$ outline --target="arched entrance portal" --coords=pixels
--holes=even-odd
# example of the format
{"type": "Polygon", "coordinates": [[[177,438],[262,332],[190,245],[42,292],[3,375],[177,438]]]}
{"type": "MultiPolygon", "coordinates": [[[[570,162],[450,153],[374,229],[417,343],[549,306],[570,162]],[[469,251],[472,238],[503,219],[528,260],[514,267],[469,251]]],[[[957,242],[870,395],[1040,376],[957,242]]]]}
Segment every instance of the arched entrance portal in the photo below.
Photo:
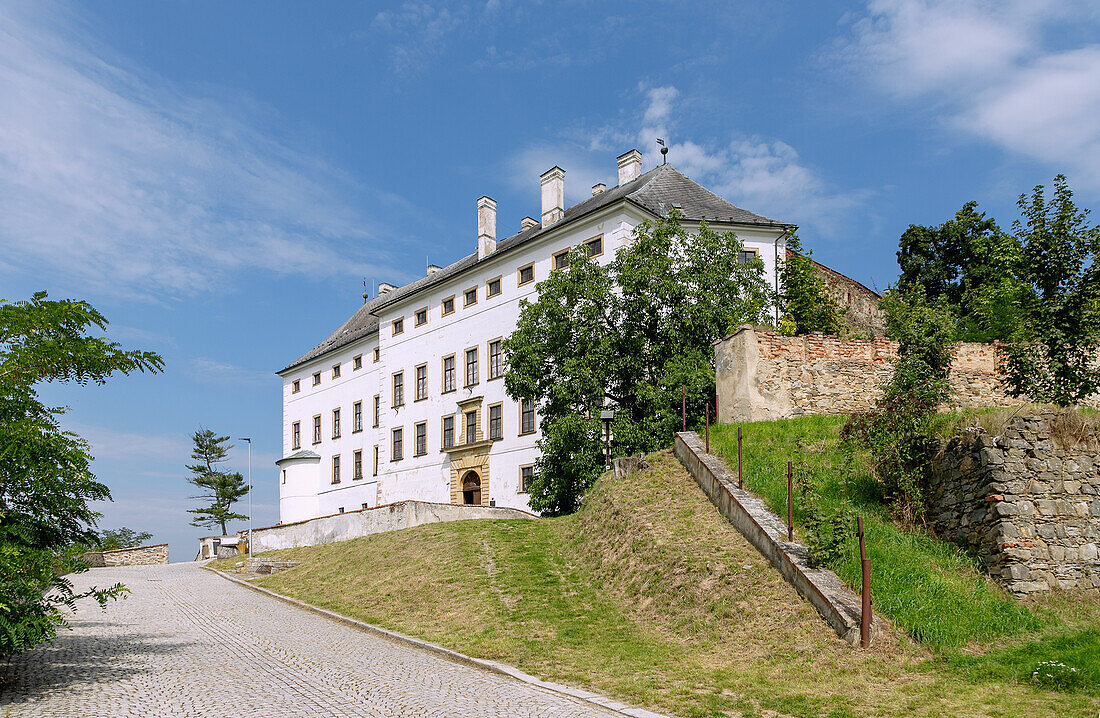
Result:
{"type": "Polygon", "coordinates": [[[463,477],[462,486],[463,503],[467,505],[479,505],[482,503],[481,496],[481,479],[477,472],[470,470],[463,477]]]}

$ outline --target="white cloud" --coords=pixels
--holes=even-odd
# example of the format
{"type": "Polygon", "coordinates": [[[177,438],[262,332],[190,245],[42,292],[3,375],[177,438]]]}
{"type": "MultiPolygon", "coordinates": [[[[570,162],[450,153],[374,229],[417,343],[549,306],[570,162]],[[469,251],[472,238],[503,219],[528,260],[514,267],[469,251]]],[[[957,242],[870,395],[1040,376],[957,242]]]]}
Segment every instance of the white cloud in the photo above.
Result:
{"type": "Polygon", "coordinates": [[[189,359],[187,366],[188,374],[197,380],[212,383],[219,383],[237,386],[243,385],[275,387],[279,382],[278,377],[270,371],[265,371],[250,369],[225,362],[205,357],[189,359]]]}
{"type": "Polygon", "coordinates": [[[1100,124],[1096,120],[1100,104],[1100,43],[1058,48],[1053,43],[1075,35],[1095,37],[1100,25],[1100,6],[1083,2],[1044,0],[1009,0],[1001,3],[982,0],[873,0],[852,24],[852,32],[840,46],[839,56],[851,70],[861,73],[894,98],[923,102],[944,113],[950,125],[1015,153],[1050,164],[1055,170],[1068,172],[1075,184],[1100,190],[1100,124]]]}
{"type": "Polygon", "coordinates": [[[5,258],[1,271],[43,272],[64,277],[81,287],[126,296],[179,296],[209,288],[246,267],[324,277],[381,273],[366,258],[373,236],[367,219],[351,208],[364,191],[337,170],[256,129],[235,101],[234,107],[172,87],[161,78],[147,76],[93,41],[93,33],[73,19],[74,9],[52,3],[8,5],[0,8],[0,189],[0,249],[5,258]]]}
{"type": "Polygon", "coordinates": [[[65,428],[87,440],[91,447],[91,453],[97,461],[114,461],[125,462],[130,465],[147,465],[150,461],[166,464],[183,466],[190,458],[192,444],[190,436],[180,435],[158,435],[121,431],[95,425],[66,422],[65,428]]]}
{"type": "Polygon", "coordinates": [[[669,161],[681,172],[744,209],[810,228],[825,236],[836,236],[847,214],[869,196],[866,191],[844,192],[833,190],[818,172],[803,162],[794,148],[781,140],[744,135],[731,129],[730,136],[719,142],[701,143],[688,139],[674,140],[681,117],[682,94],[676,87],[639,85],[638,90],[645,100],[637,110],[618,123],[593,129],[581,127],[556,143],[542,143],[519,151],[509,161],[508,171],[514,183],[537,196],[539,175],[556,164],[566,169],[567,201],[571,204],[589,196],[589,187],[596,182],[618,184],[613,157],[632,147],[652,149],[643,153],[643,169],[651,168],[663,160],[653,142],[658,136],[669,144],[669,161]]]}

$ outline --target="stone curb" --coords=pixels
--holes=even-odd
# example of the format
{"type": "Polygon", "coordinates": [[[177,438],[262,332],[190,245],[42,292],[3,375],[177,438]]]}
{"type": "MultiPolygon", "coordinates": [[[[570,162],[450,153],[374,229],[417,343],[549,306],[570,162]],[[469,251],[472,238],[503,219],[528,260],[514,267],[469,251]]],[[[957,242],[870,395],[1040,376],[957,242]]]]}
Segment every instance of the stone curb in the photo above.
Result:
{"type": "Polygon", "coordinates": [[[219,570],[204,565],[203,568],[235,583],[274,599],[366,632],[375,634],[387,639],[440,655],[452,661],[509,677],[545,690],[575,698],[632,718],[672,718],[665,715],[629,706],[600,694],[539,679],[509,665],[472,657],[432,643],[363,622],[250,583],[219,570]]]}

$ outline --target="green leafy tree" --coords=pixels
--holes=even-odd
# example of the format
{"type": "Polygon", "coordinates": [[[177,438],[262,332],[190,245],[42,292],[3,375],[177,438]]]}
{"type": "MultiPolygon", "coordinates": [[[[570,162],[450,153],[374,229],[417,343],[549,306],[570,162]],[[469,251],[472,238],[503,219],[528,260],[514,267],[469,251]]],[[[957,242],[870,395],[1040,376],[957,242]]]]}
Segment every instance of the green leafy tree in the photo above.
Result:
{"type": "Polygon", "coordinates": [[[1022,249],[1021,278],[1031,292],[1023,307],[1023,316],[1008,348],[1007,381],[1012,394],[1068,406],[1096,393],[1100,387],[1100,367],[1096,364],[1100,345],[1100,227],[1088,224],[1088,211],[1077,208],[1065,175],[1055,177],[1053,196],[1047,201],[1043,185],[1035,187],[1031,196],[1020,195],[1017,203],[1024,217],[1014,223],[1016,239],[1022,249]]]}
{"type": "Polygon", "coordinates": [[[96,542],[91,546],[94,550],[103,551],[134,547],[141,545],[152,538],[154,534],[147,532],[141,532],[125,527],[103,530],[98,533],[96,542]]]}
{"type": "Polygon", "coordinates": [[[73,609],[76,599],[91,597],[102,605],[126,591],[122,584],[77,593],[65,574],[87,569],[72,547],[95,543],[94,527],[99,515],[90,508],[89,501],[110,499],[109,489],[92,474],[89,445],[78,436],[62,429],[59,421],[66,409],[46,406],[39,398],[36,387],[44,383],[103,384],[113,373],[160,372],[164,360],[155,353],[124,350],[116,343],[92,333],[105,331],[108,323],[105,317],[84,301],[48,300],[46,292],[39,292],[26,302],[0,301],[0,654],[8,655],[28,649],[55,636],[57,627],[65,624],[63,608],[73,609]]]}
{"type": "Polygon", "coordinates": [[[536,302],[523,301],[517,329],[504,342],[506,389],[512,398],[535,400],[540,418],[540,454],[530,486],[532,507],[552,515],[575,511],[583,495],[603,469],[603,428],[598,414],[606,407],[615,407],[613,453],[619,455],[652,450],[665,444],[680,422],[681,391],[687,392],[690,415],[699,417],[714,395],[713,342],[745,322],[763,322],[770,299],[760,260],[740,264],[741,243],[733,233],[716,233],[703,223],[697,232],[687,232],[674,210],[668,218],[638,226],[632,239],[607,266],[591,261],[580,247],[569,254],[567,265],[539,284],[536,302]]]}
{"type": "Polygon", "coordinates": [[[1020,319],[1020,308],[1029,293],[1019,276],[1022,251],[1016,237],[1003,231],[991,217],[977,211],[978,204],[972,201],[965,204],[952,219],[936,227],[911,225],[901,236],[897,256],[900,269],[897,290],[906,295],[920,294],[929,301],[950,310],[956,317],[955,339],[969,341],[1007,340],[1016,332],[1020,319]]]}
{"type": "Polygon", "coordinates": [[[781,289],[779,295],[779,305],[783,314],[780,323],[781,332],[788,335],[799,335],[815,332],[838,335],[842,329],[844,312],[839,308],[834,298],[828,294],[824,280],[812,261],[812,252],[804,251],[797,235],[792,234],[787,241],[788,254],[779,264],[779,274],[781,289]]]}
{"type": "Polygon", "coordinates": [[[228,436],[218,437],[212,430],[199,428],[192,436],[194,447],[191,457],[196,461],[186,467],[192,474],[187,480],[202,491],[199,495],[192,498],[210,502],[199,508],[188,510],[195,516],[190,525],[207,528],[219,525],[224,536],[227,532],[226,524],[231,520],[246,520],[249,516],[233,513],[230,507],[248,492],[248,487],[240,472],[226,472],[218,467],[228,460],[228,453],[231,446],[227,446],[228,436]]]}

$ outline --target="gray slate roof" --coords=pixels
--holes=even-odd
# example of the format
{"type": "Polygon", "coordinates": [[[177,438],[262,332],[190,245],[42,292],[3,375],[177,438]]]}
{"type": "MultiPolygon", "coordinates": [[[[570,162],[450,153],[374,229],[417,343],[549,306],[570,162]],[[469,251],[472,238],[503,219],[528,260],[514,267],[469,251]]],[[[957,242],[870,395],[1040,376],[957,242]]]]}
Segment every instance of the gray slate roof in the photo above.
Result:
{"type": "MultiPolygon", "coordinates": [[[[694,182],[669,165],[660,165],[630,182],[617,186],[566,209],[562,220],[547,228],[539,226],[520,232],[498,242],[495,251],[485,260],[494,259],[503,252],[528,242],[548,232],[624,199],[657,216],[665,217],[674,205],[688,222],[702,220],[771,227],[786,227],[790,225],[740,208],[694,182]]],[[[322,342],[279,372],[283,373],[300,365],[377,332],[379,319],[370,313],[462,273],[479,262],[475,252],[431,274],[375,298],[363,305],[340,327],[322,342]]]]}
{"type": "Polygon", "coordinates": [[[310,450],[302,450],[278,460],[274,463],[277,465],[287,461],[305,459],[321,459],[320,455],[310,450]]]}

